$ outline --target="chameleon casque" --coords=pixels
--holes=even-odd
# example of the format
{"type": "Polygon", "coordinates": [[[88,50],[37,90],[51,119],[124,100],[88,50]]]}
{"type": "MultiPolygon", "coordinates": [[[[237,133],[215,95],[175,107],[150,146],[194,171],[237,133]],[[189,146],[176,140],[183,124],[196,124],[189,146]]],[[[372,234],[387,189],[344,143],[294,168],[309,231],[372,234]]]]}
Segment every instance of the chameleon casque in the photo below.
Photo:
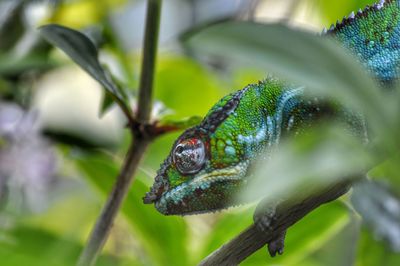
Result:
{"type": "MultiPolygon", "coordinates": [[[[165,215],[181,215],[203,213],[223,209],[240,203],[232,201],[233,195],[246,184],[250,176],[249,171],[252,161],[269,147],[277,145],[283,137],[306,127],[322,116],[332,114],[334,108],[319,101],[305,101],[302,97],[304,88],[291,85],[274,78],[270,77],[263,81],[246,87],[221,99],[208,113],[200,124],[185,131],[175,142],[169,155],[161,166],[151,189],[144,198],[144,203],[154,203],[157,210],[165,215]]],[[[397,80],[400,57],[400,0],[385,0],[350,15],[327,30],[323,30],[322,37],[333,37],[358,57],[359,60],[374,77],[384,86],[397,80]]],[[[273,243],[269,243],[270,254],[274,256],[277,252],[282,254],[284,234],[273,243]]],[[[350,123],[356,127],[362,126],[359,120],[353,119],[350,123]]]]}

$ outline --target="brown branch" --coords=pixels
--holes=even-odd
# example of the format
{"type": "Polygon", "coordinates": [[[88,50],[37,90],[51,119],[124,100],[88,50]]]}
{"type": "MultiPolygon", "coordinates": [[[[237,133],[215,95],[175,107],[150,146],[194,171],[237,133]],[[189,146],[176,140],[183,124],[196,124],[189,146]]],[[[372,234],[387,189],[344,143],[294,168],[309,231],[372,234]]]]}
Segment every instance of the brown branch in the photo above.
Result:
{"type": "Polygon", "coordinates": [[[277,237],[281,233],[300,220],[306,215],[322,204],[336,199],[348,191],[350,185],[350,181],[346,181],[333,186],[318,193],[318,195],[306,198],[303,201],[291,204],[287,203],[283,205],[279,205],[276,212],[275,218],[269,230],[261,233],[258,228],[253,224],[233,239],[216,250],[203,260],[200,262],[199,266],[224,265],[237,265],[249,256],[277,237]]]}
{"type": "Polygon", "coordinates": [[[94,265],[100,252],[106,241],[111,229],[116,216],[127,193],[133,180],[134,175],[147,147],[155,136],[150,133],[154,130],[147,130],[151,111],[152,89],[156,56],[161,7],[161,0],[148,0],[146,23],[143,53],[142,71],[139,92],[137,121],[134,121],[130,128],[133,136],[131,145],[125,159],[120,173],[104,207],[90,235],[89,240],[82,253],[77,264],[79,266],[83,266],[94,265]]]}
{"type": "Polygon", "coordinates": [[[128,152],[124,161],[124,164],[111,193],[92,231],[87,244],[79,260],[78,265],[82,266],[91,265],[93,266],[108,236],[116,216],[120,208],[122,202],[130,187],[135,172],[145,150],[149,143],[149,141],[144,139],[139,139],[133,143],[128,152]]]}

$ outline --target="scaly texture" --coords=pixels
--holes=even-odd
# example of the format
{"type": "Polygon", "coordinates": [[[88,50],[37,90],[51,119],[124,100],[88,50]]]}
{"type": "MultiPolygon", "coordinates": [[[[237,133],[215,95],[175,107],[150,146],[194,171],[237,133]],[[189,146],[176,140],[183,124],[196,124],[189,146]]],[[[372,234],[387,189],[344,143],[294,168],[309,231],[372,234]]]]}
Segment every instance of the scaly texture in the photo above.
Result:
{"type": "MultiPolygon", "coordinates": [[[[155,203],[155,207],[163,214],[189,214],[213,211],[242,203],[234,201],[232,195],[245,185],[249,177],[249,166],[263,152],[273,149],[286,134],[295,135],[322,117],[340,117],[344,110],[317,98],[310,100],[303,97],[303,88],[290,85],[271,77],[261,82],[247,87],[220,100],[208,113],[201,124],[186,131],[176,140],[170,154],[161,166],[156,176],[154,185],[144,198],[144,203],[155,203]]],[[[359,59],[376,78],[384,83],[389,83],[398,78],[400,34],[399,18],[400,0],[387,0],[376,4],[348,17],[322,34],[333,37],[340,41],[344,46],[357,55],[359,59]]],[[[363,129],[363,121],[356,116],[350,116],[349,123],[358,132],[363,129]]],[[[343,119],[349,119],[348,115],[343,119]]]]}
{"type": "Polygon", "coordinates": [[[366,68],[370,70],[372,74],[385,83],[390,83],[398,78],[398,72],[400,57],[400,1],[396,0],[386,0],[372,6],[367,7],[363,10],[359,10],[356,14],[352,13],[346,18],[336,24],[336,26],[332,25],[327,34],[335,37],[347,48],[359,57],[366,68]]]}

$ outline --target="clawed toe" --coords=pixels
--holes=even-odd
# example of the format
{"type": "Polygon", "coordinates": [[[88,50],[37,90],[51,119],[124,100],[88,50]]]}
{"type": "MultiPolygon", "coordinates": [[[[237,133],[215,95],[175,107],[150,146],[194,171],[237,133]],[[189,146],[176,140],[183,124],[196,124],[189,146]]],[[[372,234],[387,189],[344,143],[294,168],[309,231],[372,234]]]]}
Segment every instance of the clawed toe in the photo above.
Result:
{"type": "MultiPolygon", "coordinates": [[[[266,202],[262,201],[257,207],[253,217],[255,225],[260,232],[266,234],[266,235],[271,234],[275,231],[274,226],[277,219],[276,214],[277,207],[279,204],[279,202],[272,203],[266,200],[266,202]]],[[[269,253],[271,257],[275,257],[277,254],[282,255],[284,250],[284,243],[286,232],[286,230],[279,232],[276,237],[267,244],[269,253]]]]}
{"type": "Polygon", "coordinates": [[[275,257],[276,255],[277,254],[282,255],[284,250],[284,242],[286,231],[282,232],[277,238],[268,243],[268,251],[271,257],[275,257]]]}

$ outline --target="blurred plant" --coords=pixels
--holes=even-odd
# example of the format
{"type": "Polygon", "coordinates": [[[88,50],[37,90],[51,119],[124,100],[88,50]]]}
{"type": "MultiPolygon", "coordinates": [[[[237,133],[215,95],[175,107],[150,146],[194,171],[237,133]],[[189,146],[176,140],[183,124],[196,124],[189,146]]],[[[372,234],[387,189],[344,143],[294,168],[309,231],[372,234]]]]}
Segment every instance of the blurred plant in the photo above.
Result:
{"type": "MultiPolygon", "coordinates": [[[[377,241],[372,234],[396,244],[398,220],[396,194],[400,190],[398,157],[393,157],[397,150],[398,128],[397,95],[390,93],[383,97],[369,77],[360,72],[356,63],[313,35],[277,25],[263,26],[228,23],[202,30],[185,44],[192,45],[188,55],[208,54],[214,66],[228,66],[233,69],[231,77],[224,71],[225,83],[233,77],[236,84],[227,86],[215,78],[215,71],[209,71],[187,57],[172,55],[162,61],[158,68],[155,96],[173,111],[173,115],[166,114],[162,104],[154,104],[151,119],[138,120],[137,112],[150,113],[143,110],[143,94],[141,103],[131,104],[137,98],[135,66],[123,48],[121,37],[133,36],[138,40],[133,20],[114,23],[122,14],[109,11],[124,1],[85,1],[67,1],[54,7],[46,21],[77,27],[89,34],[87,26],[97,23],[96,32],[103,30],[103,38],[88,37],[65,27],[51,26],[42,28],[42,34],[67,54],[106,88],[102,109],[104,113],[111,104],[117,104],[124,110],[130,132],[136,132],[132,146],[138,144],[143,134],[158,136],[168,132],[184,129],[198,123],[200,116],[184,118],[189,115],[202,115],[220,97],[233,88],[237,89],[264,76],[266,70],[284,78],[307,86],[316,93],[331,96],[366,114],[375,136],[367,151],[355,140],[331,125],[327,128],[317,128],[308,135],[284,144],[268,163],[262,162],[253,186],[259,188],[264,187],[271,193],[307,190],[310,183],[322,185],[320,175],[328,176],[330,181],[342,180],[342,174],[355,171],[361,167],[379,164],[368,176],[381,178],[389,186],[356,188],[358,208],[369,227],[359,230],[359,218],[346,199],[318,208],[291,228],[287,240],[286,254],[275,259],[267,258],[263,249],[244,260],[243,265],[277,264],[282,265],[399,265],[400,256],[377,241]],[[111,53],[122,67],[123,74],[116,79],[112,67],[108,70],[97,57],[100,50],[111,53]],[[244,72],[240,68],[260,66],[261,72],[244,72]],[[244,73],[251,73],[245,78],[239,78],[244,73]],[[233,56],[240,61],[230,61],[233,56]]],[[[113,208],[110,221],[97,223],[107,227],[101,234],[104,238],[126,192],[127,196],[121,207],[121,218],[117,219],[103,254],[113,254],[100,259],[97,265],[193,265],[233,238],[252,222],[253,206],[246,207],[204,217],[163,217],[151,207],[141,205],[141,198],[148,189],[151,177],[147,176],[165,156],[177,134],[171,134],[160,138],[154,138],[133,186],[129,189],[130,177],[119,175],[119,179],[126,177],[117,187],[124,186],[121,197],[107,205],[113,208]]],[[[138,163],[129,156],[124,161],[117,150],[77,149],[77,143],[67,145],[57,145],[58,150],[64,155],[63,168],[70,175],[84,175],[87,185],[79,181],[67,195],[45,213],[21,219],[11,230],[0,230],[0,257],[5,265],[73,265],[82,247],[81,243],[97,209],[98,197],[104,200],[112,189],[122,163],[122,172],[138,163]],[[84,195],[77,196],[75,191],[80,191],[84,195]]],[[[44,71],[66,62],[53,60],[60,54],[51,52],[50,46],[39,38],[37,45],[29,46],[28,53],[16,61],[12,53],[26,31],[32,30],[33,24],[24,29],[25,9],[42,1],[1,1],[0,6],[0,97],[29,106],[30,91],[26,90],[44,71]],[[2,8],[5,2],[15,5],[12,12],[2,8]]],[[[54,179],[48,174],[56,162],[50,159],[55,150],[40,133],[41,129],[35,122],[36,112],[24,111],[11,103],[1,102],[1,109],[9,110],[0,119],[11,121],[13,116],[21,118],[30,134],[17,138],[0,130],[0,168],[9,171],[13,165],[19,174],[25,166],[43,174],[21,173],[30,181],[42,179],[31,187],[23,187],[34,193],[45,187],[50,188],[54,179]]],[[[256,4],[250,13],[238,7],[250,5],[250,1],[198,1],[190,1],[193,22],[201,23],[224,19],[256,19],[255,11],[262,7],[256,4]],[[231,4],[228,9],[214,8],[211,13],[209,5],[222,5],[231,4]]],[[[320,13],[321,20],[330,21],[374,1],[339,1],[301,0],[291,15],[295,16],[300,2],[320,9],[309,10],[309,14],[320,13]]],[[[176,1],[177,10],[166,23],[173,28],[180,24],[179,30],[195,24],[184,20],[184,1],[176,1]]],[[[0,214],[0,229],[11,227],[0,214]]],[[[9,186],[10,178],[0,178],[0,187],[9,186]]],[[[141,24],[140,15],[129,15],[140,28],[141,24]]],[[[154,38],[150,45],[144,45],[145,53],[154,48],[154,38]]],[[[34,198],[27,207],[41,207],[34,198]]],[[[97,238],[96,245],[97,252],[104,243],[97,238]]],[[[144,1],[132,1],[133,5],[143,6],[144,1]]],[[[140,90],[147,86],[142,75],[140,90]]],[[[251,1],[268,6],[268,1],[251,1]]],[[[154,72],[142,67],[142,74],[154,72]]],[[[148,37],[155,37],[157,31],[153,30],[148,37]]],[[[254,190],[253,197],[264,191],[254,190]]],[[[175,38],[167,34],[167,41],[175,38]]]]}
{"type": "Polygon", "coordinates": [[[43,36],[51,43],[60,48],[68,55],[89,74],[103,86],[106,92],[106,100],[109,106],[110,101],[117,103],[128,121],[127,126],[131,131],[132,137],[132,141],[121,170],[117,178],[115,185],[101,214],[92,232],[87,245],[83,251],[77,265],[93,265],[96,261],[99,254],[108,236],[115,218],[121,206],[123,200],[127,195],[133,176],[144,153],[148,146],[154,138],[166,132],[178,129],[175,125],[170,126],[166,125],[162,128],[158,126],[157,122],[150,121],[152,106],[152,90],[158,40],[158,35],[161,7],[161,0],[148,0],[142,67],[139,89],[137,108],[134,114],[129,106],[127,92],[116,84],[109,74],[100,64],[98,60],[98,53],[96,48],[90,40],[84,35],[76,31],[57,25],[51,25],[43,26],[40,31],[43,36]]]}
{"type": "Polygon", "coordinates": [[[37,120],[37,114],[33,111],[25,111],[15,104],[0,102],[0,137],[4,140],[0,148],[0,197],[2,201],[6,200],[6,191],[9,191],[7,200],[9,204],[13,205],[12,209],[17,210],[25,207],[33,211],[41,211],[47,206],[48,198],[48,194],[55,182],[55,176],[57,168],[57,163],[55,151],[48,141],[41,136],[40,127],[37,120]],[[23,198],[23,202],[19,201],[23,198]]]}
{"type": "Polygon", "coordinates": [[[397,195],[396,195],[386,186],[380,182],[374,181],[362,182],[356,185],[352,197],[352,202],[357,211],[361,214],[365,222],[372,230],[378,239],[383,239],[387,242],[391,249],[396,252],[400,252],[400,201],[397,195]]]}
{"type": "MultiPolygon", "coordinates": [[[[277,197],[294,198],[294,203],[304,204],[304,209],[308,210],[308,205],[316,202],[308,202],[304,196],[314,192],[316,186],[324,187],[332,182],[337,183],[359,176],[363,176],[383,160],[396,157],[400,144],[397,137],[400,133],[400,125],[398,120],[400,92],[396,90],[388,92],[381,89],[364,71],[357,60],[344,51],[332,40],[315,36],[306,32],[291,29],[282,25],[264,25],[246,22],[228,22],[200,29],[185,36],[185,43],[191,50],[210,55],[223,56],[235,64],[252,66],[256,65],[281,77],[299,84],[306,85],[311,97],[319,95],[333,99],[351,109],[363,114],[367,122],[372,144],[362,147],[363,141],[355,139],[347,133],[339,133],[334,123],[322,130],[313,131],[300,138],[296,138],[285,145],[281,145],[272,155],[261,161],[242,196],[245,202],[268,194],[273,200],[277,197]]],[[[279,218],[265,237],[259,237],[253,225],[241,234],[206,258],[200,265],[215,265],[223,262],[238,263],[265,244],[276,231],[289,226],[303,217],[289,206],[279,211],[279,218]]],[[[380,205],[387,201],[393,202],[392,206],[399,204],[400,200],[381,190],[371,190],[377,197],[363,193],[364,199],[358,199],[355,207],[360,207],[360,212],[365,218],[368,224],[397,250],[396,246],[399,221],[394,217],[383,220],[381,215],[376,215],[374,205],[380,205]],[[381,227],[388,226],[389,220],[392,225],[388,231],[381,227]]],[[[322,190],[328,198],[329,191],[322,190]]]]}

